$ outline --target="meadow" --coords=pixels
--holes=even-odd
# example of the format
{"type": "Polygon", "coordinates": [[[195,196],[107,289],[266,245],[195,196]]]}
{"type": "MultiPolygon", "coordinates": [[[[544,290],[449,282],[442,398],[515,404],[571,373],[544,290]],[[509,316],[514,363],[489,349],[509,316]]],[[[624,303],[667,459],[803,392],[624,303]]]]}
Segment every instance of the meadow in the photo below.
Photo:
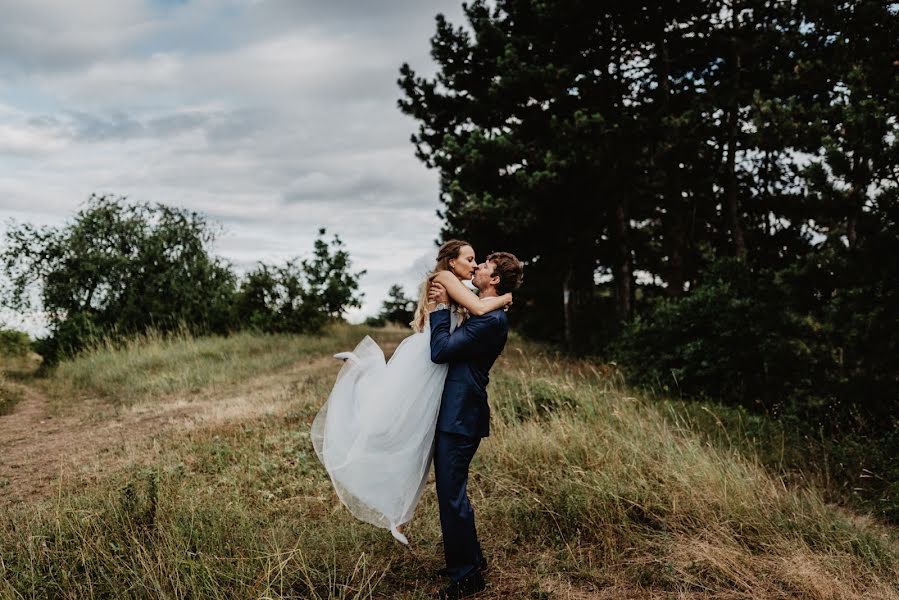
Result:
{"type": "MultiPolygon", "coordinates": [[[[341,365],[330,354],[350,348],[368,333],[390,354],[407,331],[336,325],[320,336],[240,334],[229,337],[146,336],[127,343],[98,346],[40,375],[12,374],[0,382],[14,399],[0,420],[0,598],[425,598],[439,587],[442,549],[433,485],[427,490],[408,531],[413,547],[400,547],[387,532],[356,521],[339,503],[310,443],[309,428],[341,365]]],[[[628,387],[615,366],[563,358],[543,347],[513,336],[493,371],[489,390],[493,430],[476,455],[469,488],[484,549],[491,563],[485,598],[899,598],[899,536],[893,527],[823,500],[818,474],[789,474],[769,468],[753,450],[756,444],[713,407],[699,407],[650,396],[628,387]]]]}

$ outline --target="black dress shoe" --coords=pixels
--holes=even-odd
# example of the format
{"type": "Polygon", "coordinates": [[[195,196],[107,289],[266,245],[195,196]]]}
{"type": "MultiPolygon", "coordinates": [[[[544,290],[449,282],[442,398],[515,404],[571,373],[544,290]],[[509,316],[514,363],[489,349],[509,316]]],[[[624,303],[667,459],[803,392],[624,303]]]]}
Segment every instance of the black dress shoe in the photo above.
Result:
{"type": "MultiPolygon", "coordinates": [[[[478,569],[482,574],[486,573],[489,569],[489,565],[486,557],[482,556],[480,561],[478,565],[478,569]]],[[[439,577],[449,577],[450,575],[448,567],[443,567],[436,572],[439,577]]]]}
{"type": "Polygon", "coordinates": [[[438,592],[435,597],[438,600],[457,600],[463,598],[472,596],[486,589],[486,584],[480,570],[475,572],[460,580],[451,582],[448,586],[438,592]]]}

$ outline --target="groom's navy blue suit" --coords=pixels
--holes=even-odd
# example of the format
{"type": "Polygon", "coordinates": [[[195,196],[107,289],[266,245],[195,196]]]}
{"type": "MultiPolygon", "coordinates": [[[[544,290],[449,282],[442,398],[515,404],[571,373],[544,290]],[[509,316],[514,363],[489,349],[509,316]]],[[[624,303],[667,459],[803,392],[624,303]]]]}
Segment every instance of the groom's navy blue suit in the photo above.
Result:
{"type": "Polygon", "coordinates": [[[430,314],[431,339],[430,341],[432,362],[449,364],[436,427],[434,457],[436,483],[447,570],[452,580],[458,581],[480,569],[483,557],[477,538],[473,511],[467,496],[467,486],[469,466],[482,437],[489,436],[489,409],[486,389],[489,379],[489,370],[504,348],[508,335],[508,322],[504,310],[497,310],[478,317],[472,317],[450,335],[450,310],[439,310],[430,314]]]}

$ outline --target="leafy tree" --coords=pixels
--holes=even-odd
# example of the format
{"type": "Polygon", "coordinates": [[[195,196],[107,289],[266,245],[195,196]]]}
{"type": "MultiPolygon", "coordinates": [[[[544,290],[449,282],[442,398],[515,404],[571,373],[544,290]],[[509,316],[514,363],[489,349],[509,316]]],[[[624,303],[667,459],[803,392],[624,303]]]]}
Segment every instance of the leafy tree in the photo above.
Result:
{"type": "Polygon", "coordinates": [[[399,107],[419,123],[413,140],[418,158],[440,173],[442,236],[469,239],[479,251],[511,250],[525,261],[529,274],[511,315],[532,336],[565,342],[570,350],[625,357],[634,378],[668,381],[673,372],[682,391],[758,408],[786,410],[830,431],[847,422],[895,449],[899,422],[899,372],[895,257],[899,251],[899,62],[895,54],[899,15],[896,4],[865,0],[834,3],[757,0],[687,0],[676,2],[553,0],[476,0],[464,8],[465,27],[454,25],[438,14],[430,48],[439,68],[433,77],[419,77],[409,65],[401,66],[399,107]]]}
{"type": "Polygon", "coordinates": [[[381,328],[387,325],[387,321],[383,319],[379,314],[374,316],[370,316],[365,319],[364,323],[366,326],[373,327],[381,328]]]}
{"type": "Polygon", "coordinates": [[[328,319],[319,297],[311,293],[305,283],[305,275],[298,261],[289,261],[283,266],[274,266],[261,263],[248,273],[241,282],[235,303],[235,314],[240,325],[272,333],[278,332],[295,333],[319,331],[328,319]]]}
{"type": "Polygon", "coordinates": [[[129,202],[123,197],[94,195],[69,223],[60,227],[38,227],[28,224],[10,224],[0,259],[10,288],[4,296],[5,305],[19,311],[31,307],[33,289],[37,288],[40,306],[48,317],[51,335],[41,346],[46,359],[53,360],[62,352],[78,351],[92,337],[114,334],[125,335],[141,332],[151,327],[164,331],[186,326],[196,332],[224,331],[230,328],[235,279],[228,264],[209,253],[217,232],[201,214],[165,205],[129,202]]]}
{"type": "Polygon", "coordinates": [[[334,235],[330,243],[325,241],[326,229],[321,228],[315,242],[313,256],[301,262],[309,297],[318,298],[324,314],[331,318],[341,318],[348,308],[360,308],[363,295],[359,290],[359,279],[367,272],[363,270],[353,273],[351,259],[338,235],[334,235]]]}
{"type": "Polygon", "coordinates": [[[615,241],[606,248],[619,256],[613,267],[624,314],[629,311],[631,271],[628,231],[628,199],[614,182],[623,178],[632,154],[622,147],[614,158],[608,151],[612,140],[630,137],[622,69],[606,68],[617,60],[620,66],[628,49],[602,3],[580,2],[566,3],[497,2],[494,7],[480,0],[464,7],[469,29],[452,27],[440,14],[431,46],[441,69],[433,79],[419,78],[407,64],[401,68],[402,110],[421,122],[414,140],[419,158],[440,171],[445,237],[463,235],[483,250],[509,249],[539,272],[549,296],[524,288],[520,294],[552,302],[539,310],[542,320],[560,324],[548,327],[570,335],[575,329],[576,305],[591,298],[602,236],[615,241]],[[620,169],[617,178],[608,176],[613,169],[620,169]],[[609,130],[610,122],[621,129],[609,130]]]}
{"type": "Polygon", "coordinates": [[[17,357],[25,356],[31,350],[31,340],[28,334],[24,332],[12,329],[0,328],[0,356],[17,357]]]}
{"type": "Polygon", "coordinates": [[[413,319],[416,303],[414,299],[405,296],[403,288],[397,284],[393,284],[388,291],[388,298],[383,301],[381,310],[379,314],[379,319],[388,322],[404,325],[408,325],[413,319]]]}
{"type": "Polygon", "coordinates": [[[700,283],[693,292],[679,299],[660,300],[650,314],[631,323],[617,341],[612,352],[623,364],[632,381],[663,388],[690,397],[706,397],[776,414],[788,409],[795,414],[809,408],[808,396],[827,395],[824,374],[831,360],[819,328],[794,309],[788,286],[779,285],[773,273],[755,271],[736,257],[717,261],[706,270],[700,283]],[[790,405],[798,401],[804,406],[790,405]]]}
{"type": "Polygon", "coordinates": [[[588,331],[584,319],[596,309],[596,280],[609,276],[617,320],[628,321],[637,310],[636,270],[662,275],[672,296],[680,295],[705,263],[724,252],[746,257],[745,207],[753,155],[745,136],[757,104],[787,85],[770,74],[789,72],[788,55],[799,24],[790,8],[764,1],[720,2],[697,0],[676,3],[555,1],[537,3],[506,0],[492,3],[477,0],[465,9],[468,28],[453,27],[439,14],[431,51],[440,68],[432,79],[418,77],[408,65],[401,66],[402,110],[421,123],[413,139],[419,159],[440,171],[445,237],[464,236],[479,247],[511,249],[539,273],[540,291],[526,286],[521,295],[536,302],[541,324],[549,321],[575,347],[577,333],[588,331]]]}
{"type": "Polygon", "coordinates": [[[260,263],[243,278],[235,302],[235,313],[238,324],[269,332],[283,332],[294,333],[319,331],[329,319],[339,319],[348,308],[360,306],[361,294],[357,293],[360,278],[366,271],[353,272],[350,258],[339,238],[334,236],[330,245],[324,240],[326,229],[321,229],[315,242],[313,256],[307,260],[294,259],[281,266],[260,263]]]}

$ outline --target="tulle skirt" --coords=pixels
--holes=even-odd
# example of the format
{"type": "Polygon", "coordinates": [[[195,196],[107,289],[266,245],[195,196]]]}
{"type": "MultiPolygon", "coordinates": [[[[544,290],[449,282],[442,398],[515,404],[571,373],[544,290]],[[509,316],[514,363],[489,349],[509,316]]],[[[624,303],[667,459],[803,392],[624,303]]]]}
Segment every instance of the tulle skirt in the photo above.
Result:
{"type": "Polygon", "coordinates": [[[316,453],[327,471],[340,500],[360,520],[388,529],[409,521],[424,489],[432,457],[435,428],[448,366],[430,361],[430,331],[428,327],[404,339],[387,364],[381,348],[367,335],[351,353],[338,354],[347,357],[329,397],[312,423],[311,436],[316,453]]]}

